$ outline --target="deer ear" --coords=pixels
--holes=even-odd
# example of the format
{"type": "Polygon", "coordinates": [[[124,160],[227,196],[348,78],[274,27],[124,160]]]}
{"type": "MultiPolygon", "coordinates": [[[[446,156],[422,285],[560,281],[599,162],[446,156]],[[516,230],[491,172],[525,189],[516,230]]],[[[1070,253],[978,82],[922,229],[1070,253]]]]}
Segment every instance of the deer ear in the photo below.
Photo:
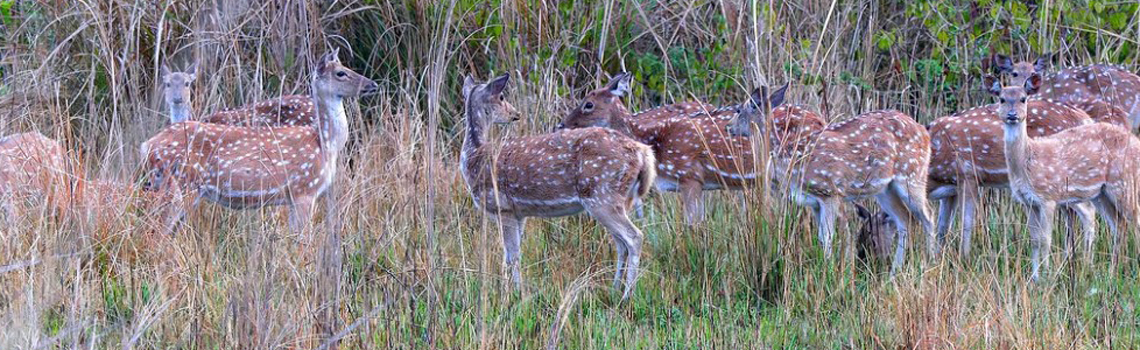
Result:
{"type": "Polygon", "coordinates": [[[1036,72],[1040,73],[1044,72],[1049,69],[1051,64],[1052,58],[1054,54],[1052,53],[1046,53],[1037,58],[1034,65],[1036,72]]]}
{"type": "Polygon", "coordinates": [[[995,96],[999,96],[1001,92],[1002,87],[1000,82],[995,76],[991,75],[986,75],[983,79],[983,83],[985,87],[989,93],[995,96]]]}
{"type": "Polygon", "coordinates": [[[171,72],[167,64],[163,63],[161,66],[161,68],[160,72],[161,76],[160,77],[165,79],[167,77],[171,74],[171,72]]]}
{"type": "Polygon", "coordinates": [[[779,106],[784,102],[785,94],[790,84],[791,83],[784,83],[786,84],[770,94],[768,98],[769,104],[768,108],[775,108],[779,106]]]}
{"type": "Polygon", "coordinates": [[[1042,79],[1040,74],[1033,74],[1026,80],[1024,88],[1027,95],[1031,95],[1037,93],[1042,83],[1042,79]]]}
{"type": "Polygon", "coordinates": [[[470,98],[470,94],[476,88],[478,84],[470,75],[465,77],[463,86],[461,92],[465,100],[470,98]]]}
{"type": "Polygon", "coordinates": [[[186,71],[186,73],[190,75],[191,77],[190,81],[196,80],[196,76],[198,71],[199,66],[199,62],[195,62],[190,65],[186,71]]]}
{"type": "Polygon", "coordinates": [[[861,219],[866,220],[871,219],[872,215],[869,210],[868,210],[863,206],[857,203],[853,205],[855,205],[857,212],[858,215],[861,219]]]}
{"type": "Polygon", "coordinates": [[[994,54],[992,58],[993,65],[993,70],[995,74],[1008,73],[1013,72],[1013,63],[1012,59],[1008,56],[999,54],[994,54]]]}
{"type": "Polygon", "coordinates": [[[623,72],[612,78],[610,82],[606,84],[606,89],[610,91],[614,96],[623,97],[629,93],[631,84],[632,76],[629,72],[623,72]]]}
{"type": "Polygon", "coordinates": [[[751,92],[750,97],[750,102],[759,108],[763,107],[765,103],[765,99],[767,95],[767,86],[761,86],[756,88],[751,92]]]}
{"type": "Polygon", "coordinates": [[[486,90],[493,95],[501,94],[505,89],[509,80],[509,74],[504,74],[500,76],[493,79],[489,82],[487,84],[486,90]]]}

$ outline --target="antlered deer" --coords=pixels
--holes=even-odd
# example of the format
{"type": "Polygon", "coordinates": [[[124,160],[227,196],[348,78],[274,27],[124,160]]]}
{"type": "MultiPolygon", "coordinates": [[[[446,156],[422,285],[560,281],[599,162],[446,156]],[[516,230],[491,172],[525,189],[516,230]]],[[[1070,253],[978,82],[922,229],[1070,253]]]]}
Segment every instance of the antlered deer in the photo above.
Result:
{"type": "MultiPolygon", "coordinates": [[[[1023,61],[1014,63],[1010,57],[1003,55],[994,55],[992,59],[995,72],[1012,75],[1011,86],[1024,86],[1026,80],[1033,76],[1041,76],[1043,80],[1041,88],[1034,97],[1077,106],[1090,100],[1101,100],[1120,109],[1128,115],[1127,126],[1134,131],[1140,126],[1140,76],[1121,68],[1102,64],[1065,68],[1050,74],[1045,74],[1050,65],[1050,54],[1039,58],[1032,63],[1023,61]]],[[[1095,110],[1087,109],[1086,111],[1099,121],[1110,121],[1100,119],[1095,110]]]]}
{"type": "Polygon", "coordinates": [[[28,199],[43,200],[48,207],[61,213],[69,203],[68,199],[70,184],[69,168],[64,148],[57,142],[37,132],[28,132],[0,138],[0,202],[6,213],[9,221],[15,221],[22,215],[20,209],[22,202],[28,199]]]}
{"type": "MultiPolygon", "coordinates": [[[[702,194],[704,190],[727,189],[737,190],[755,180],[751,142],[749,138],[729,135],[724,129],[740,106],[712,109],[706,104],[684,104],[664,108],[678,113],[652,111],[643,113],[656,117],[631,116],[620,99],[628,93],[632,76],[626,72],[615,77],[605,86],[587,94],[582,103],[570,112],[558,127],[563,128],[608,127],[650,146],[656,156],[658,175],[656,185],[660,191],[680,191],[686,223],[690,225],[699,224],[703,219],[703,201],[702,194]]],[[[774,105],[781,103],[786,87],[773,94],[774,105]]]]}
{"type": "Polygon", "coordinates": [[[475,204],[500,221],[504,248],[504,263],[516,288],[520,283],[519,246],[527,217],[561,217],[586,211],[604,226],[613,237],[618,257],[614,282],[616,289],[625,277],[624,300],[631,295],[637,278],[643,235],[627,216],[635,199],[647,193],[655,177],[653,153],[650,148],[611,130],[600,128],[565,130],[550,134],[512,139],[505,142],[497,152],[495,147],[483,143],[490,123],[505,123],[518,120],[518,112],[503,97],[509,76],[503,75],[481,85],[467,76],[462,92],[465,99],[467,129],[461,153],[460,169],[475,204]]]}
{"type": "MultiPolygon", "coordinates": [[[[1114,252],[1119,248],[1119,232],[1133,232],[1140,213],[1140,204],[1137,191],[1140,184],[1140,141],[1123,128],[1105,123],[1097,123],[1074,127],[1050,136],[1035,138],[1030,137],[1026,120],[1028,110],[1027,97],[1041,87],[1042,78],[1035,75],[1028,78],[1025,86],[1003,86],[992,76],[987,76],[985,81],[990,93],[999,98],[999,115],[1003,117],[1005,158],[1009,172],[1010,187],[1015,200],[1025,205],[1029,218],[1029,229],[1032,242],[1032,280],[1037,281],[1040,275],[1041,260],[1047,261],[1051,246],[1053,216],[1058,204],[1084,202],[1092,202],[1110,225],[1114,238],[1114,252]]],[[[1091,240],[1086,242],[1085,251],[1091,251],[1091,240]]]]}
{"type": "Polygon", "coordinates": [[[173,72],[164,64],[162,68],[163,92],[165,101],[170,110],[171,124],[189,120],[195,120],[208,123],[242,126],[304,126],[311,125],[316,118],[317,113],[315,101],[311,96],[295,95],[289,95],[267,100],[230,110],[218,112],[198,118],[192,117],[191,98],[191,84],[196,80],[198,66],[195,62],[184,72],[173,72]]]}
{"type": "Polygon", "coordinates": [[[311,220],[313,202],[332,184],[337,168],[337,159],[348,138],[348,123],[342,99],[376,91],[378,84],[341,65],[335,50],[320,58],[312,82],[312,93],[316,105],[315,124],[308,126],[280,127],[245,127],[190,121],[174,124],[142,144],[141,151],[150,179],[147,187],[152,190],[170,190],[174,197],[167,220],[167,231],[171,232],[189,207],[203,198],[233,209],[255,208],[277,205],[287,205],[291,207],[290,224],[294,231],[300,231],[311,220]]]}
{"type": "Polygon", "coordinates": [[[939,243],[933,235],[933,225],[926,199],[927,169],[930,158],[930,138],[925,128],[903,113],[891,110],[866,113],[845,121],[828,125],[819,115],[791,107],[780,107],[772,110],[770,117],[757,121],[757,111],[764,111],[770,104],[764,87],[752,92],[752,102],[737,117],[729,131],[738,135],[747,134],[751,129],[750,123],[754,122],[760,127],[761,135],[769,144],[772,176],[795,202],[812,208],[819,224],[819,236],[825,255],[830,258],[832,238],[841,204],[846,200],[873,196],[897,224],[896,248],[891,270],[893,276],[904,263],[908,232],[912,218],[918,221],[928,237],[928,248],[933,255],[939,251],[939,243]]]}

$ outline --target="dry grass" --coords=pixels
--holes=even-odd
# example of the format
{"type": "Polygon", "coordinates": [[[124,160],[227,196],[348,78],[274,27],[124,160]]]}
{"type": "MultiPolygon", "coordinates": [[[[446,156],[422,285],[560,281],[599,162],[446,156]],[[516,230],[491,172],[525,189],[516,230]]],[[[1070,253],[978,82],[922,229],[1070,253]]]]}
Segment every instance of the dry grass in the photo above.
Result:
{"type": "MultiPolygon", "coordinates": [[[[708,225],[695,230],[683,227],[675,194],[654,194],[638,224],[648,235],[638,292],[625,304],[609,286],[613,254],[605,232],[586,217],[531,221],[523,242],[524,292],[505,292],[497,226],[473,208],[455,169],[462,123],[458,92],[464,73],[484,78],[505,71],[514,74],[508,97],[530,118],[497,132],[497,138],[546,132],[584,92],[623,68],[639,75],[631,105],[636,111],[665,102],[698,98],[719,104],[736,103],[753,86],[795,80],[789,101],[820,107],[835,121],[876,108],[898,108],[925,122],[957,108],[986,102],[970,88],[978,81],[909,74],[909,68],[939,49],[966,63],[983,56],[988,48],[1060,47],[1066,32],[1094,32],[1090,45],[1065,47],[1067,60],[1079,63],[1113,60],[1135,68],[1137,21],[1134,9],[1125,30],[1091,30],[1045,17],[1036,31],[1015,34],[995,26],[984,43],[956,37],[943,42],[923,24],[940,13],[908,14],[905,5],[870,2],[602,1],[328,1],[277,0],[202,7],[185,2],[94,0],[86,1],[0,1],[4,26],[0,68],[0,132],[36,130],[64,142],[82,160],[87,178],[128,182],[136,178],[137,146],[167,123],[154,76],[164,61],[179,69],[195,59],[203,65],[194,96],[196,112],[211,111],[285,93],[304,93],[311,63],[328,48],[340,47],[346,65],[380,82],[382,93],[349,105],[352,136],[333,201],[310,240],[290,235],[279,209],[233,212],[206,203],[179,234],[170,237],[153,233],[157,221],[134,196],[108,196],[96,211],[70,217],[31,214],[0,230],[0,348],[501,348],[923,348],[1133,348],[1140,346],[1136,246],[1130,246],[1116,272],[1109,273],[1103,237],[1096,266],[1072,266],[1057,254],[1047,283],[1028,283],[1028,249],[1021,210],[997,191],[988,195],[973,257],[925,258],[918,237],[903,273],[892,281],[850,258],[824,262],[808,214],[760,186],[747,192],[710,194],[708,225]],[[895,30],[893,46],[881,50],[875,33],[895,30]]],[[[973,77],[978,67],[946,65],[942,73],[973,77]]]]}

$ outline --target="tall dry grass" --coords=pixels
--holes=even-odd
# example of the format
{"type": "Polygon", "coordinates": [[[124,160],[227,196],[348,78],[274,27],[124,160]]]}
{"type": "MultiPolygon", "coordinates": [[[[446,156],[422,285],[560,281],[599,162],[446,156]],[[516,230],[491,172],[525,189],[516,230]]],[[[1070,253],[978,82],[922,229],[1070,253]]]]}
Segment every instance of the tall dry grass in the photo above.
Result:
{"type": "Polygon", "coordinates": [[[1130,348],[1140,344],[1136,248],[1131,246],[1116,273],[1107,273],[1104,243],[1095,266],[1072,265],[1057,255],[1047,283],[1028,284],[1028,249],[1021,210],[998,192],[988,193],[974,257],[925,258],[918,237],[907,268],[893,281],[850,258],[827,262],[821,257],[809,214],[762,186],[743,192],[710,194],[706,226],[684,228],[674,194],[654,194],[639,225],[647,234],[643,277],[632,300],[621,304],[609,286],[611,247],[603,231],[586,217],[532,221],[523,242],[524,291],[507,292],[501,276],[498,227],[473,207],[455,170],[463,123],[459,89],[463,75],[513,74],[509,97],[528,118],[495,132],[497,139],[546,132],[582,94],[622,69],[634,72],[638,82],[628,103],[635,110],[694,98],[725,105],[741,101],[752,87],[794,81],[789,101],[815,106],[835,121],[878,108],[898,108],[923,122],[987,100],[976,91],[979,59],[993,50],[1062,50],[1065,63],[1114,62],[1136,67],[1138,22],[1135,6],[1107,3],[1126,13],[1124,30],[1102,22],[1072,22],[1083,4],[1042,2],[1032,23],[1019,23],[1024,4],[965,4],[933,0],[908,2],[574,1],[330,1],[275,0],[262,2],[86,0],[82,1],[0,1],[4,29],[0,65],[0,132],[36,130],[64,142],[82,163],[85,178],[130,183],[137,177],[137,145],[166,125],[156,73],[164,62],[178,69],[196,61],[203,67],[193,95],[198,114],[288,93],[304,93],[312,65],[322,52],[339,46],[346,65],[380,82],[382,93],[348,104],[352,136],[331,202],[311,240],[289,234],[279,209],[234,212],[203,204],[176,236],[155,234],[156,219],[135,196],[98,198],[96,210],[65,218],[45,214],[16,219],[0,233],[0,348],[645,348],[1130,348]],[[959,21],[971,22],[981,34],[939,35],[959,21]]]}

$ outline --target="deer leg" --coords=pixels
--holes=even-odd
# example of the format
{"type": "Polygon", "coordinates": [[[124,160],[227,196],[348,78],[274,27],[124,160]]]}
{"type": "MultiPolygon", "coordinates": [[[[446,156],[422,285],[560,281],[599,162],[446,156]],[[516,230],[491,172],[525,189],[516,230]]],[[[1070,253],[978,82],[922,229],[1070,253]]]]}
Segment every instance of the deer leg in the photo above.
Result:
{"type": "Polygon", "coordinates": [[[1029,227],[1031,242],[1031,260],[1032,268],[1031,279],[1035,282],[1040,282],[1040,272],[1042,264],[1048,267],[1051,245],[1053,218],[1055,210],[1055,203],[1049,202],[1045,202],[1038,205],[1031,205],[1026,207],[1029,214],[1029,227]]]}
{"type": "Polygon", "coordinates": [[[1092,262],[1092,249],[1095,241],[1096,227],[1096,208],[1094,203],[1088,202],[1083,202],[1069,206],[1070,214],[1067,218],[1070,225],[1069,238],[1066,243],[1067,252],[1071,259],[1073,246],[1075,221],[1073,216],[1080,221],[1080,230],[1083,236],[1081,243],[1082,257],[1090,266],[1092,262]]]}
{"type": "Polygon", "coordinates": [[[911,217],[918,221],[923,231],[927,237],[928,252],[932,258],[940,254],[941,246],[944,237],[936,237],[929,207],[927,203],[925,182],[912,180],[905,183],[895,181],[892,187],[897,196],[905,205],[911,217]]]}
{"type": "Polygon", "coordinates": [[[632,203],[634,209],[635,217],[639,219],[644,218],[644,209],[643,211],[644,204],[643,200],[640,196],[636,196],[633,200],[633,205],[632,203]]]}
{"type": "Polygon", "coordinates": [[[498,215],[501,226],[501,231],[503,243],[504,259],[504,273],[509,275],[510,282],[516,290],[521,290],[521,273],[519,267],[521,234],[525,224],[525,219],[511,215],[498,215]]]}
{"type": "Polygon", "coordinates": [[[304,235],[305,230],[309,228],[309,224],[312,220],[315,198],[311,196],[294,197],[290,208],[289,225],[293,233],[299,235],[304,235]]]}
{"type": "Polygon", "coordinates": [[[896,245],[894,257],[892,259],[892,263],[890,275],[893,277],[900,271],[905,260],[911,216],[908,213],[905,203],[894,193],[888,189],[888,190],[875,196],[876,200],[882,208],[890,217],[894,221],[897,230],[896,235],[896,245]]]}
{"type": "Polygon", "coordinates": [[[684,204],[683,206],[686,224],[690,226],[695,226],[700,224],[704,219],[703,196],[703,183],[696,179],[686,178],[680,180],[679,187],[684,204]]]}
{"type": "Polygon", "coordinates": [[[976,181],[969,179],[958,185],[958,200],[961,204],[962,218],[961,226],[962,230],[959,250],[962,256],[969,256],[972,245],[972,233],[976,227],[977,211],[977,207],[979,203],[979,187],[976,181]]]}
{"type": "Polygon", "coordinates": [[[937,235],[940,242],[945,242],[947,234],[950,229],[957,211],[958,201],[958,196],[952,195],[939,200],[939,210],[936,228],[937,235]]]}
{"type": "Polygon", "coordinates": [[[618,271],[615,275],[615,281],[619,281],[624,271],[625,288],[623,292],[622,300],[627,300],[632,294],[638,275],[641,248],[644,237],[642,233],[629,219],[625,208],[621,206],[604,205],[588,208],[589,212],[609,231],[614,238],[616,246],[619,252],[618,271]],[[620,256],[625,249],[625,257],[620,256]]]}
{"type": "Polygon", "coordinates": [[[819,198],[816,213],[818,225],[818,236],[826,259],[832,259],[832,240],[834,236],[837,217],[840,207],[841,199],[837,198],[819,198]]]}

